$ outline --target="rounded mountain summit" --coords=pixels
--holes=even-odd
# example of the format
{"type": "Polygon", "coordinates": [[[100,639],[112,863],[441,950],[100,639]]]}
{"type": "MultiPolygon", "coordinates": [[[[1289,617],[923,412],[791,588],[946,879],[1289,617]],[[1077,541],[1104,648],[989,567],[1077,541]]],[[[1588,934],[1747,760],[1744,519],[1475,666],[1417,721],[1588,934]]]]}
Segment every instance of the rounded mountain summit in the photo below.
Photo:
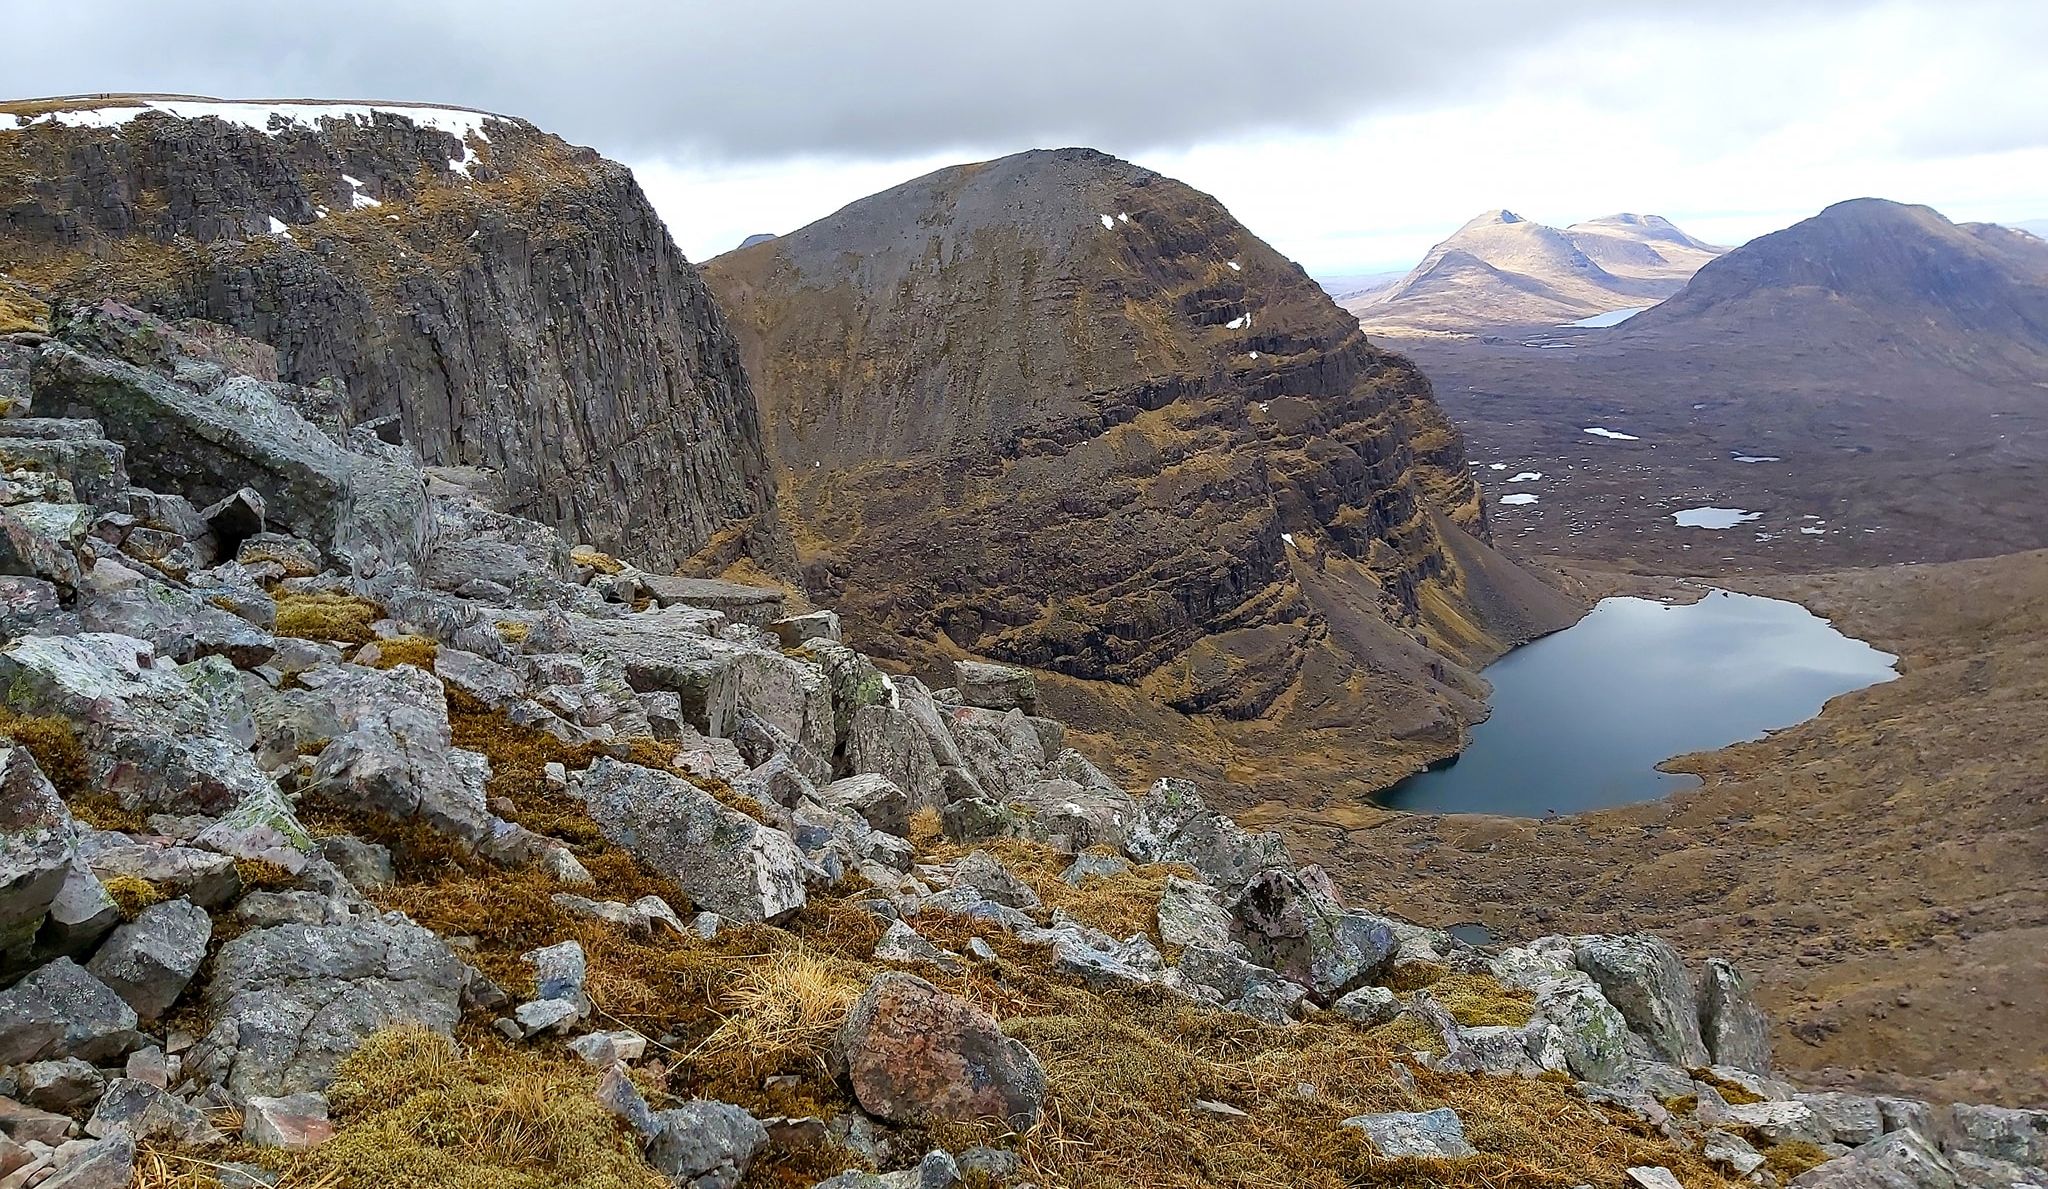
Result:
{"type": "Polygon", "coordinates": [[[1440,413],[1426,380],[1405,358],[1376,348],[1308,276],[1237,222],[1216,200],[1177,181],[1094,150],[1066,148],[944,169],[859,201],[807,227],[709,261],[702,270],[738,336],[809,583],[870,646],[918,667],[970,652],[1090,681],[1065,683],[1071,697],[1134,707],[1113,688],[1135,689],[1150,706],[1312,730],[1425,739],[1440,753],[1478,711],[1483,685],[1463,669],[1571,618],[1568,601],[1494,552],[1458,431],[1440,413]]]}

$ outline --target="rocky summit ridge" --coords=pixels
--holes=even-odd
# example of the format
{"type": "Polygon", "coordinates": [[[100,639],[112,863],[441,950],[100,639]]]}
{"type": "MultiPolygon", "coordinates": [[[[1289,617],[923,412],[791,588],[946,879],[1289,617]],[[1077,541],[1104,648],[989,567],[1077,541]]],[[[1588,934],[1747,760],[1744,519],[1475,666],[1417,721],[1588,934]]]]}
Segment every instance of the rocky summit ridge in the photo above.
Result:
{"type": "Polygon", "coordinates": [[[511,117],[430,105],[219,100],[162,96],[100,96],[0,104],[0,270],[56,296],[120,299],[173,320],[192,317],[227,326],[262,345],[244,362],[257,376],[330,389],[329,416],[410,446],[432,465],[473,468],[490,479],[492,503],[605,547],[627,543],[665,570],[709,545],[729,558],[743,541],[772,566],[786,549],[775,532],[773,491],[745,373],[714,303],[625,168],[511,117]]]}
{"type": "Polygon", "coordinates": [[[1772,1074],[1768,1028],[1740,971],[1640,935],[1550,937],[1485,949],[1347,902],[1320,871],[1218,812],[1184,779],[1126,790],[1067,742],[1027,670],[963,660],[946,689],[887,673],[842,641],[833,611],[786,606],[780,590],[652,574],[480,502],[410,450],[328,416],[322,392],[241,370],[263,351],[231,332],[104,303],[63,304],[0,339],[0,617],[0,1185],[49,1189],[159,1185],[745,1186],[1582,1184],[2005,1187],[2048,1176],[2048,1113],[1801,1090],[1772,1074]]]}

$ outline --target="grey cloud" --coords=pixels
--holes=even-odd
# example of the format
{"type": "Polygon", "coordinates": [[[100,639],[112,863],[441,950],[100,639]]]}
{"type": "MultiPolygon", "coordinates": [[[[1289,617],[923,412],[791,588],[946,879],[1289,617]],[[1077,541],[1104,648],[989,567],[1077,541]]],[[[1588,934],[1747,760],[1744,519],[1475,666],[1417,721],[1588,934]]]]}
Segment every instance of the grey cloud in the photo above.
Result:
{"type": "Polygon", "coordinates": [[[1788,13],[1868,7],[1877,0],[1719,0],[1711,6],[1668,0],[1617,6],[1609,0],[1426,0],[1422,3],[1351,0],[1000,0],[988,4],[899,0],[728,0],[718,3],[362,0],[342,5],[281,4],[274,0],[78,0],[12,11],[0,85],[19,95],[112,91],[177,91],[233,97],[333,97],[437,101],[516,114],[615,155],[692,157],[731,161],[810,155],[881,158],[960,149],[1089,142],[1125,151],[1171,148],[1258,132],[1326,130],[1390,108],[1459,101],[1489,93],[1505,66],[1602,21],[1753,22],[1761,35],[1788,13]]]}

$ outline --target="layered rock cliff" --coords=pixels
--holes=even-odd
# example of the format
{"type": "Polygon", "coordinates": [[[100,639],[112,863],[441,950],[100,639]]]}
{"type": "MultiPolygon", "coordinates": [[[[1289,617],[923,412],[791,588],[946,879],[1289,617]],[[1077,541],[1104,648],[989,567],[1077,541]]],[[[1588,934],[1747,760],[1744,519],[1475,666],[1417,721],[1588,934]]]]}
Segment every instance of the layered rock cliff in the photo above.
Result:
{"type": "Polygon", "coordinates": [[[499,505],[604,547],[631,541],[654,566],[671,567],[715,538],[752,534],[756,548],[774,554],[772,481],[763,464],[756,414],[736,348],[708,294],[625,168],[513,118],[444,108],[120,98],[0,105],[0,269],[58,296],[116,297],[162,315],[223,323],[273,348],[278,378],[335,388],[334,415],[414,447],[432,465],[489,468],[499,505]]]}
{"type": "Polygon", "coordinates": [[[1564,621],[1562,600],[1494,555],[1459,434],[1438,411],[1425,378],[1403,358],[1374,347],[1308,277],[1199,191],[1094,150],[1065,149],[946,169],[858,202],[811,226],[707,262],[705,274],[739,333],[814,591],[846,612],[863,642],[916,664],[960,650],[1080,678],[1134,685],[1175,710],[1247,720],[1290,709],[1401,731],[1439,731],[1476,711],[1477,683],[1456,668],[1564,621]]]}

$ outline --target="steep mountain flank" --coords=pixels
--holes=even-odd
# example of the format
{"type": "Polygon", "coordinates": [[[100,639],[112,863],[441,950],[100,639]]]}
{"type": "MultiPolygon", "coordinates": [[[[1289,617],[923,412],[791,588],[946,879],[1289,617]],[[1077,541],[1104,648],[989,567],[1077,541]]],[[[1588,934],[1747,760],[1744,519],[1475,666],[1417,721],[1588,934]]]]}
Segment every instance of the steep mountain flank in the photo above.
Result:
{"type": "Polygon", "coordinates": [[[1834,345],[1911,353],[1990,377],[2038,377],[2048,365],[2048,244],[2029,234],[1993,224],[1954,224],[1933,209],[1874,198],[1839,203],[1790,228],[1752,241],[1705,267],[1674,297],[1625,326],[1621,340],[1655,340],[1677,335],[1740,336],[1746,343],[1777,345],[1821,336],[1834,345]]]}
{"type": "Polygon", "coordinates": [[[1430,251],[1409,274],[1393,285],[1343,302],[1370,330],[1458,332],[1493,327],[1557,323],[1653,303],[1678,290],[1693,273],[1721,250],[1691,237],[1662,217],[1621,214],[1576,224],[1562,230],[1534,222],[1504,209],[1479,214],[1430,251]]]}
{"type": "Polygon", "coordinates": [[[2018,230],[1987,224],[1954,224],[1927,207],[1859,198],[1732,250],[1703,267],[1678,294],[1613,328],[1464,340],[1420,336],[1403,342],[1436,380],[1451,413],[1471,434],[1479,458],[1547,477],[1527,489],[1539,503],[1495,510],[1496,533],[1539,551],[1617,562],[1652,572],[1690,572],[1703,545],[1719,560],[1781,572],[1888,562],[1952,560],[2048,546],[2048,527],[2034,511],[2048,466],[2048,429],[2041,417],[2048,366],[2048,243],[2018,230]],[[1694,506],[1736,507],[1764,514],[1738,532],[1702,533],[1675,527],[1671,513],[1694,506]],[[1588,437],[1588,426],[1626,432],[1627,440],[1588,437]]]}
{"type": "Polygon", "coordinates": [[[0,269],[58,296],[113,296],[171,318],[197,317],[229,325],[275,348],[277,375],[296,384],[338,386],[334,415],[414,446],[430,464],[493,469],[500,504],[602,546],[631,541],[652,563],[671,567],[714,538],[772,522],[773,492],[739,355],[706,291],[625,168],[510,117],[435,107],[121,97],[0,105],[0,269]]]}
{"type": "Polygon", "coordinates": [[[1446,719],[1469,720],[1480,686],[1456,668],[1566,620],[1564,601],[1493,554],[1460,437],[1435,408],[1426,379],[1403,358],[1373,347],[1302,271],[1244,229],[1216,202],[1176,181],[1093,151],[1068,148],[943,170],[861,201],[806,228],[708,262],[704,271],[741,336],[814,590],[850,615],[863,641],[919,665],[964,650],[1073,677],[1136,685],[1174,709],[1243,719],[1288,712],[1456,736],[1446,719]]]}

